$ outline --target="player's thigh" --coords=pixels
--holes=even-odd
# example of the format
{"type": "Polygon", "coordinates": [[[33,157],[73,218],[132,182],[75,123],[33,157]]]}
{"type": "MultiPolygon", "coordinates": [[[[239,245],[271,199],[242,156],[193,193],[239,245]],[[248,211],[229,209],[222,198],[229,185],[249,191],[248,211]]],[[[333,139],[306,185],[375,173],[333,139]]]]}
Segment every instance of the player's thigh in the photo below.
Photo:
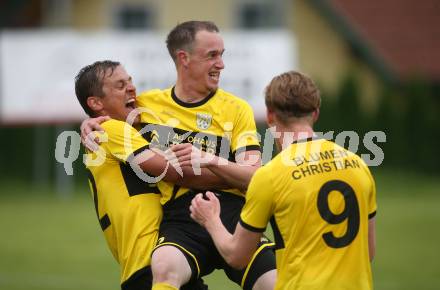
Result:
{"type": "Polygon", "coordinates": [[[274,286],[276,282],[277,277],[277,273],[276,268],[265,273],[259,277],[258,278],[254,284],[252,288],[252,290],[270,290],[274,289],[274,286]]]}
{"type": "Polygon", "coordinates": [[[276,263],[273,243],[267,242],[266,241],[262,243],[254,254],[250,262],[246,268],[241,270],[237,270],[225,264],[223,268],[228,278],[238,284],[245,290],[268,290],[274,288],[276,277],[276,263]]]}
{"type": "Polygon", "coordinates": [[[173,246],[162,246],[153,250],[151,265],[153,276],[153,283],[171,280],[180,285],[184,284],[190,280],[192,273],[192,271],[187,259],[181,250],[173,246]]]}

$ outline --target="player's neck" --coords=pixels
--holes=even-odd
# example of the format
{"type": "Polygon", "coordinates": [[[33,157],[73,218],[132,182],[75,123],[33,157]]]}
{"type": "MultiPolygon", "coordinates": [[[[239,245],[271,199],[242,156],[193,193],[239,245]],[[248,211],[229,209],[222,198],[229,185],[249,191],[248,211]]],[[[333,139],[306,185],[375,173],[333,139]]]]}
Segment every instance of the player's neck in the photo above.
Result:
{"type": "Polygon", "coordinates": [[[286,125],[278,124],[276,125],[277,130],[280,134],[279,142],[280,147],[283,149],[291,144],[292,142],[304,139],[307,139],[316,136],[315,132],[314,132],[312,127],[307,123],[296,123],[294,124],[290,124],[286,125]]]}
{"type": "Polygon", "coordinates": [[[177,80],[176,85],[175,84],[174,92],[177,98],[182,101],[186,103],[196,103],[200,101],[201,101],[210,95],[212,93],[209,91],[203,91],[197,90],[197,88],[190,83],[192,82],[185,82],[177,80]]]}

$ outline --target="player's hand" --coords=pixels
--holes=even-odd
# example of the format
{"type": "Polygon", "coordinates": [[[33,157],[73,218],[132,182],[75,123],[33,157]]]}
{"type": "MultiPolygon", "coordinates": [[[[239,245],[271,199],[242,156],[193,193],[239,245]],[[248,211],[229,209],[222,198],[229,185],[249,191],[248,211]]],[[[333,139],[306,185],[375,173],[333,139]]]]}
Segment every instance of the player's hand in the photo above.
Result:
{"type": "Polygon", "coordinates": [[[81,143],[88,149],[94,152],[94,151],[98,150],[99,144],[100,143],[99,139],[96,135],[95,132],[104,132],[103,128],[99,125],[107,120],[111,120],[109,116],[99,116],[101,117],[94,118],[90,118],[83,121],[80,127],[81,135],[81,143]]]}
{"type": "Polygon", "coordinates": [[[188,143],[182,144],[177,144],[171,147],[172,152],[174,153],[180,166],[192,166],[193,169],[207,167],[210,163],[215,161],[215,155],[202,151],[198,148],[188,143]]]}
{"type": "Polygon", "coordinates": [[[203,198],[203,194],[199,193],[193,199],[191,203],[190,209],[191,213],[191,218],[193,219],[201,225],[207,227],[209,223],[213,223],[220,220],[220,204],[218,199],[213,192],[208,191],[206,194],[206,199],[203,198]]]}

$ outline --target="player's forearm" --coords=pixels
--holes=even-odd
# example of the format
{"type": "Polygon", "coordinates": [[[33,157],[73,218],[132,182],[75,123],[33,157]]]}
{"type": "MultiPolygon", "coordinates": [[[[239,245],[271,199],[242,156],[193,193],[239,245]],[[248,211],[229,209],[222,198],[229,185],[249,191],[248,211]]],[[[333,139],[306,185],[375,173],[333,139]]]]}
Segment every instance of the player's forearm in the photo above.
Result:
{"type": "Polygon", "coordinates": [[[207,167],[214,173],[218,176],[222,178],[230,187],[239,189],[243,191],[246,191],[250,181],[252,177],[255,172],[259,167],[259,165],[245,165],[232,162],[226,160],[220,157],[215,157],[213,161],[209,163],[207,167]]]}
{"type": "Polygon", "coordinates": [[[150,150],[146,150],[135,157],[134,163],[139,164],[142,170],[146,173],[155,177],[161,177],[165,181],[177,184],[186,187],[204,190],[207,189],[222,189],[227,188],[227,183],[220,177],[211,172],[209,169],[201,169],[201,175],[196,175],[191,167],[175,167],[164,158],[164,156],[156,151],[150,150]]]}
{"type": "Polygon", "coordinates": [[[237,246],[234,241],[234,237],[228,232],[221,222],[220,218],[206,222],[205,226],[207,230],[211,236],[219,252],[227,263],[231,266],[235,268],[240,269],[244,268],[247,264],[246,259],[241,257],[239,252],[237,250],[237,246]]]}
{"type": "Polygon", "coordinates": [[[182,186],[200,190],[217,189],[223,189],[230,188],[225,180],[219,176],[213,173],[209,169],[201,168],[201,175],[195,175],[193,169],[188,167],[183,167],[183,178],[181,178],[174,183],[176,183],[182,186]]]}

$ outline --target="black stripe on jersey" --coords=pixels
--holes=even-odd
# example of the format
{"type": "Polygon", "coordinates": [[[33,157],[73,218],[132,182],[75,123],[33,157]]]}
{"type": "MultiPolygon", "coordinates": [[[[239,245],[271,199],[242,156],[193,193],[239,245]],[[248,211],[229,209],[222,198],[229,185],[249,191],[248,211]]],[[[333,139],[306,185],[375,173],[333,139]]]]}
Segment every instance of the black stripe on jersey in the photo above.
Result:
{"type": "Polygon", "coordinates": [[[206,103],[207,102],[215,95],[216,91],[212,92],[206,97],[200,101],[195,103],[188,103],[181,100],[176,96],[175,91],[175,87],[173,87],[171,91],[171,96],[174,101],[181,106],[188,108],[192,108],[200,106],[206,103]]]}
{"type": "Polygon", "coordinates": [[[270,220],[270,223],[273,231],[275,243],[275,250],[281,249],[285,248],[284,240],[283,239],[276,221],[274,216],[272,216],[270,220]]]}
{"type": "Polygon", "coordinates": [[[376,216],[376,211],[373,212],[368,215],[368,218],[370,219],[376,216]]]}
{"type": "Polygon", "coordinates": [[[99,217],[98,204],[98,200],[96,183],[94,178],[93,175],[90,170],[87,169],[88,177],[91,184],[92,185],[93,197],[95,209],[98,220],[101,227],[102,231],[105,231],[111,224],[110,220],[107,214],[106,214],[101,218],[99,217]]]}
{"type": "Polygon", "coordinates": [[[102,231],[105,231],[111,224],[109,217],[106,213],[100,220],[99,218],[99,221],[102,231]]]}
{"type": "Polygon", "coordinates": [[[139,178],[128,163],[120,162],[120,167],[121,173],[125,183],[129,196],[133,196],[141,194],[147,194],[151,193],[156,194],[161,194],[156,184],[150,184],[146,182],[139,178]]]}
{"type": "Polygon", "coordinates": [[[237,156],[235,155],[238,154],[248,151],[251,151],[256,150],[261,152],[261,148],[260,145],[247,145],[249,146],[244,146],[239,148],[232,153],[233,156],[237,156]]]}
{"type": "Polygon", "coordinates": [[[178,192],[180,188],[180,186],[176,184],[174,184],[173,189],[172,195],[169,201],[171,201],[175,199],[178,192]]]}
{"type": "Polygon", "coordinates": [[[231,152],[229,139],[216,135],[203,132],[193,131],[189,131],[178,128],[162,125],[150,123],[142,123],[142,136],[150,143],[150,147],[157,147],[165,152],[171,145],[181,143],[188,143],[192,144],[196,147],[226,159],[231,160],[232,156],[231,152]],[[145,131],[144,128],[148,128],[145,131]]]}
{"type": "Polygon", "coordinates": [[[250,231],[255,232],[263,232],[267,229],[265,228],[260,228],[254,227],[246,223],[245,223],[240,217],[239,222],[243,227],[244,228],[250,231]]]}
{"type": "Polygon", "coordinates": [[[146,146],[141,147],[138,149],[134,151],[128,156],[126,160],[127,162],[131,162],[131,160],[139,154],[148,149],[149,149],[149,145],[144,145],[146,146]]]}
{"type": "Polygon", "coordinates": [[[311,137],[303,139],[294,140],[291,144],[303,143],[316,140],[323,139],[322,137],[312,136],[314,137],[311,137]]]}

